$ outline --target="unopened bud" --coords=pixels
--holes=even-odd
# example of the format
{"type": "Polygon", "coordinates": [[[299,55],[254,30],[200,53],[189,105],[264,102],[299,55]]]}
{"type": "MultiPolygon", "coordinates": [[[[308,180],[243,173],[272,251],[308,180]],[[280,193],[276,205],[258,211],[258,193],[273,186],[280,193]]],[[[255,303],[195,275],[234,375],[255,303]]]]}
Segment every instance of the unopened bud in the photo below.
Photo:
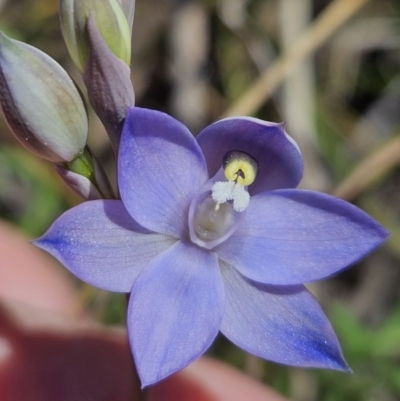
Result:
{"type": "MultiPolygon", "coordinates": [[[[89,16],[91,16],[105,42],[114,54],[128,65],[130,65],[131,46],[131,35],[129,23],[119,0],[64,0],[60,0],[60,16],[62,33],[71,57],[78,68],[82,72],[85,66],[89,53],[89,43],[87,29],[87,24],[89,16]]],[[[120,0],[125,4],[126,10],[131,14],[130,18],[133,18],[132,6],[125,0],[120,0]]]]}
{"type": "Polygon", "coordinates": [[[129,67],[114,55],[106,45],[91,17],[88,22],[88,28],[90,43],[90,51],[88,60],[83,74],[83,78],[88,91],[88,95],[92,106],[104,125],[110,138],[114,150],[117,155],[123,122],[125,118],[127,107],[133,107],[135,98],[132,85],[130,79],[130,71],[129,67]]]}
{"type": "Polygon", "coordinates": [[[132,31],[133,22],[134,18],[135,6],[135,0],[119,0],[119,2],[123,11],[124,11],[129,26],[131,31],[132,31]]]}
{"type": "Polygon", "coordinates": [[[71,161],[83,151],[87,140],[88,124],[85,108],[81,98],[72,80],[60,65],[44,53],[29,45],[9,38],[0,32],[0,102],[6,119],[11,129],[19,141],[27,148],[38,156],[54,162],[71,161]]]}

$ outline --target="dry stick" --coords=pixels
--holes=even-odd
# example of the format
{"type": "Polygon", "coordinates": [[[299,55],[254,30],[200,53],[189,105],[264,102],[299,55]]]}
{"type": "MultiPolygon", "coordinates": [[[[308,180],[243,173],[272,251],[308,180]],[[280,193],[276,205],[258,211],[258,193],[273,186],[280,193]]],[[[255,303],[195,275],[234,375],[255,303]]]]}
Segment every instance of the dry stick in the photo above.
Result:
{"type": "Polygon", "coordinates": [[[398,164],[400,163],[400,136],[396,136],[364,159],[353,171],[350,175],[339,184],[333,192],[333,195],[346,200],[352,200],[377,181],[381,177],[398,164]]]}
{"type": "Polygon", "coordinates": [[[342,25],[362,7],[369,0],[336,0],[329,5],[310,27],[305,30],[291,46],[288,51],[273,62],[269,67],[245,94],[223,114],[222,118],[238,115],[250,115],[256,112],[275,91],[289,73],[293,71],[301,61],[314,52],[342,25]]]}

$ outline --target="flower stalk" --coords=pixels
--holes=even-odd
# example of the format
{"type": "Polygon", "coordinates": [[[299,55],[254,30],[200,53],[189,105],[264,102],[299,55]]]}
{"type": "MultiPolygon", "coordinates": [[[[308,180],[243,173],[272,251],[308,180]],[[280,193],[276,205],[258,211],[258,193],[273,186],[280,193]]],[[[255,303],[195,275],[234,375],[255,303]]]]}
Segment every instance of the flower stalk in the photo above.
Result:
{"type": "Polygon", "coordinates": [[[55,165],[57,171],[63,180],[76,192],[85,200],[104,199],[116,199],[112,188],[107,176],[102,167],[88,147],[86,147],[84,151],[80,155],[70,162],[63,165],[55,165]]]}

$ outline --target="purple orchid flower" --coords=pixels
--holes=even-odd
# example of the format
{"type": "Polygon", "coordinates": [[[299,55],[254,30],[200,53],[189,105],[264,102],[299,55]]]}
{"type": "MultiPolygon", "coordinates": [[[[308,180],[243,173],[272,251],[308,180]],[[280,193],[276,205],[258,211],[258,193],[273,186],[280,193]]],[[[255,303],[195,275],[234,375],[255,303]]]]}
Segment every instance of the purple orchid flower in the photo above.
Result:
{"type": "Polygon", "coordinates": [[[229,118],[210,125],[194,138],[184,125],[164,113],[132,107],[128,112],[121,139],[119,157],[119,186],[122,200],[97,200],[84,203],[66,212],[35,244],[53,255],[82,280],[109,291],[131,292],[127,321],[130,341],[136,365],[143,387],[155,383],[191,363],[208,349],[220,331],[235,344],[247,351],[266,359],[295,366],[318,367],[349,371],[330,323],[314,298],[302,284],[329,276],[357,261],[380,244],[388,235],[387,231],[362,211],[348,203],[325,194],[295,189],[302,176],[302,159],[297,144],[284,132],[284,125],[265,122],[252,118],[229,118]]]}

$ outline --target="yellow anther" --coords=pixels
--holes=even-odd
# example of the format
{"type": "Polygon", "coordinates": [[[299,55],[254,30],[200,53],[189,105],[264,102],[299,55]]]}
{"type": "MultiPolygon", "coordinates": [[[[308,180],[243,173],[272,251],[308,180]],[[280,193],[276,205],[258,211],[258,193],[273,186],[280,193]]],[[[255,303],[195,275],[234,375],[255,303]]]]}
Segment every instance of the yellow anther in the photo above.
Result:
{"type": "Polygon", "coordinates": [[[247,186],[253,183],[258,173],[258,165],[255,159],[246,153],[238,151],[230,151],[225,155],[223,160],[224,172],[225,176],[229,181],[233,181],[243,186],[247,186]]]}

